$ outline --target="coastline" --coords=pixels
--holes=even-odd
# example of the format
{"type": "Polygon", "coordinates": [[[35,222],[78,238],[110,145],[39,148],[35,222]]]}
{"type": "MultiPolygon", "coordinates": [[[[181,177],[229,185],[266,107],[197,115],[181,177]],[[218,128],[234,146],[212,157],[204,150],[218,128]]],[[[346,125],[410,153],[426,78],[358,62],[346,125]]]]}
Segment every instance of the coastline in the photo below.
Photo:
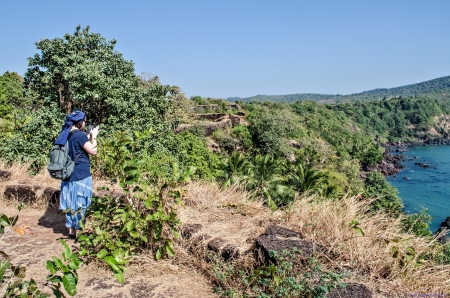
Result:
{"type": "MultiPolygon", "coordinates": [[[[439,139],[427,140],[423,142],[390,142],[383,145],[388,155],[401,156],[400,165],[395,173],[391,175],[390,173],[385,174],[385,177],[392,176],[391,183],[394,181],[406,180],[417,181],[417,176],[405,176],[406,174],[399,178],[395,178],[397,173],[407,167],[419,167],[423,169],[420,172],[428,173],[426,178],[422,178],[421,183],[428,183],[425,179],[434,179],[432,173],[436,171],[436,165],[422,158],[420,152],[418,155],[412,154],[402,155],[403,152],[415,151],[414,147],[418,148],[421,147],[441,147],[446,145],[450,145],[450,139],[437,138],[439,139]],[[427,169],[431,169],[432,171],[427,171],[427,169]]],[[[430,210],[430,214],[435,218],[434,223],[430,224],[429,230],[435,235],[439,234],[444,228],[450,231],[450,218],[446,212],[442,213],[439,208],[438,214],[433,208],[436,209],[436,205],[434,201],[430,201],[431,205],[426,208],[430,210]]],[[[408,195],[409,204],[417,205],[418,199],[415,193],[408,195]]],[[[442,243],[450,242],[450,234],[446,234],[438,239],[442,243]]],[[[443,189],[443,186],[436,188],[437,196],[439,196],[439,191],[443,189]]],[[[411,168],[413,173],[418,169],[411,168]]],[[[401,199],[405,204],[405,197],[401,199]]],[[[408,193],[408,190],[402,189],[407,193],[408,193]]],[[[379,163],[386,163],[384,160],[379,163]]],[[[418,212],[409,210],[409,212],[418,212]]],[[[444,209],[448,210],[448,206],[444,209]]],[[[411,182],[414,184],[418,182],[411,182]]],[[[443,157],[439,154],[440,158],[443,157]]],[[[429,190],[432,192],[435,190],[429,190]]]]}
{"type": "MultiPolygon", "coordinates": [[[[450,145],[450,138],[444,138],[440,138],[428,139],[424,141],[408,141],[388,142],[381,145],[385,150],[383,154],[383,159],[375,165],[367,166],[363,167],[364,172],[368,172],[377,171],[382,173],[385,177],[389,176],[393,176],[400,172],[404,168],[403,163],[406,159],[406,156],[401,154],[403,152],[409,152],[411,147],[428,146],[439,146],[450,145]]],[[[422,164],[418,164],[419,166],[426,165],[422,164]]]]}

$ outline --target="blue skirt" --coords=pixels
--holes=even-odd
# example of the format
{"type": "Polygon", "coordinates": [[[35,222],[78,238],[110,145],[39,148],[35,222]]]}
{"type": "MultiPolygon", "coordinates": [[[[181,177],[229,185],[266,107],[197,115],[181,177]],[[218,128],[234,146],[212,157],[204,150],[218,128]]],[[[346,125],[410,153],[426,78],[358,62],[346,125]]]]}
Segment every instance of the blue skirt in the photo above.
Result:
{"type": "Polygon", "coordinates": [[[92,175],[82,180],[77,181],[69,182],[62,181],[61,185],[60,204],[59,209],[64,211],[66,214],[66,228],[73,228],[80,229],[79,223],[84,214],[85,210],[91,205],[92,191],[92,175]]]}

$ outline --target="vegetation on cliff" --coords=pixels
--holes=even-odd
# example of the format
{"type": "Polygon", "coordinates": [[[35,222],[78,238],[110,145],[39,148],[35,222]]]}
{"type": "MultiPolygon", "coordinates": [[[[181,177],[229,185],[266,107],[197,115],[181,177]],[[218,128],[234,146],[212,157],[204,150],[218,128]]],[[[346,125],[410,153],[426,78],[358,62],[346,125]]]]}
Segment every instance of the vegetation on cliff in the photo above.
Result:
{"type": "MultiPolygon", "coordinates": [[[[114,199],[95,200],[89,215],[91,224],[80,237],[81,255],[87,261],[97,260],[108,265],[119,281],[124,282],[124,272],[133,255],[143,250],[151,250],[156,259],[174,256],[174,243],[180,223],[175,207],[187,196],[182,186],[193,179],[200,183],[219,184],[222,191],[235,190],[241,191],[248,205],[257,202],[266,214],[266,222],[274,214],[295,228],[291,220],[300,216],[304,206],[311,218],[300,228],[310,232],[306,226],[316,226],[314,216],[328,216],[315,211],[326,210],[343,231],[341,236],[326,236],[337,231],[322,229],[319,241],[337,253],[341,261],[339,273],[343,271],[344,261],[358,262],[358,270],[368,270],[381,279],[399,278],[411,288],[414,279],[431,267],[422,264],[449,264],[448,250],[426,233],[427,217],[419,214],[409,218],[401,212],[402,204],[396,193],[380,173],[370,173],[363,179],[360,172],[363,167],[376,164],[383,158],[383,149],[379,143],[387,140],[411,140],[423,137],[435,125],[434,118],[450,111],[450,106],[439,98],[413,97],[384,100],[372,102],[325,105],[309,100],[292,103],[255,102],[232,104],[220,99],[205,99],[199,96],[187,99],[176,86],[163,85],[157,77],[135,76],[133,63],[114,50],[115,40],[109,41],[86,28],[77,27],[75,32],[62,38],[44,39],[36,43],[39,53],[29,59],[29,67],[23,78],[16,74],[7,72],[0,79],[1,122],[0,131],[0,158],[8,164],[29,162],[32,173],[39,173],[47,161],[49,150],[60,129],[66,114],[74,109],[86,111],[89,123],[99,124],[103,132],[99,137],[99,155],[91,160],[94,178],[106,179],[120,186],[126,193],[126,202],[117,205],[114,199]],[[391,266],[379,260],[364,263],[362,249],[374,244],[396,263],[391,266]],[[389,236],[383,236],[387,227],[372,221],[379,218],[393,225],[389,236]],[[333,208],[356,209],[349,218],[344,212],[332,213],[333,208]],[[218,147],[214,152],[207,148],[212,142],[218,147]],[[183,131],[176,129],[180,123],[185,125],[183,131]],[[363,220],[372,222],[369,226],[362,225],[363,220]],[[221,125],[210,125],[214,118],[221,125]],[[373,264],[379,264],[375,271],[370,271],[373,264]],[[356,261],[352,250],[359,251],[356,261]],[[362,237],[348,236],[349,231],[362,237]],[[369,230],[372,236],[364,238],[369,230]]],[[[235,266],[242,267],[249,284],[232,284],[239,278],[236,271],[214,281],[222,295],[230,295],[231,291],[250,297],[274,294],[280,285],[306,296],[315,294],[314,280],[300,280],[300,275],[288,275],[289,264],[294,258],[289,255],[279,257],[286,263],[255,269],[256,261],[235,266]],[[311,287],[300,292],[299,285],[311,287]]],[[[310,259],[305,274],[316,274],[339,281],[344,276],[322,268],[316,259],[310,259]]],[[[210,270],[224,274],[223,259],[208,256],[210,262],[218,265],[210,270]]],[[[221,205],[220,208],[231,207],[239,209],[236,205],[221,205]]]]}

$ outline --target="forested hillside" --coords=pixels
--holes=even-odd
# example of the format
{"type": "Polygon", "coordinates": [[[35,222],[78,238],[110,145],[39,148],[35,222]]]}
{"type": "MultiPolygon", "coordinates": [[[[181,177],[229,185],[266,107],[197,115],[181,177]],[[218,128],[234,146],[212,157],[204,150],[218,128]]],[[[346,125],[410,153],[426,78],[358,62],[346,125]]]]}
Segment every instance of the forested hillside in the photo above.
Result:
{"type": "MultiPolygon", "coordinates": [[[[405,215],[396,189],[389,184],[381,173],[364,170],[384,160],[385,154],[383,143],[390,140],[421,140],[435,136],[448,136],[449,128],[446,121],[450,108],[443,90],[449,89],[450,77],[393,89],[381,89],[350,96],[347,103],[322,104],[316,101],[338,102],[345,96],[311,95],[291,96],[290,103],[243,100],[236,104],[220,99],[196,97],[189,99],[175,86],[164,85],[159,78],[136,75],[133,62],[125,60],[115,49],[116,42],[78,26],[74,32],[61,38],[43,39],[36,43],[38,53],[30,58],[27,72],[23,76],[6,71],[0,78],[0,163],[9,166],[25,163],[32,176],[43,172],[48,162],[48,154],[69,112],[79,108],[86,113],[88,124],[100,125],[101,132],[98,136],[98,155],[90,159],[93,178],[109,183],[99,189],[117,188],[125,193],[121,199],[110,196],[95,198],[87,213],[88,223],[80,233],[79,248],[74,254],[65,246],[64,261],[47,261],[47,268],[51,273],[49,281],[57,294],[63,287],[70,296],[76,293],[77,273],[81,260],[107,269],[121,283],[125,282],[127,266],[140,257],[172,260],[180,251],[183,255],[174,266],[188,266],[190,274],[202,274],[214,287],[214,293],[222,297],[326,297],[334,289],[361,281],[380,294],[387,284],[395,294],[448,289],[450,256],[449,245],[441,245],[428,229],[429,217],[425,210],[419,214],[405,215]],[[185,207],[185,219],[204,220],[203,226],[209,226],[229,215],[241,222],[239,227],[251,226],[269,230],[268,223],[289,223],[290,227],[305,233],[304,246],[311,254],[300,262],[298,256],[302,251],[295,247],[278,255],[269,252],[265,263],[252,253],[234,254],[236,247],[230,244],[222,252],[224,241],[204,233],[191,243],[187,241],[201,224],[181,222],[178,211],[185,207]],[[186,189],[202,189],[190,198],[186,189]],[[380,101],[350,102],[359,99],[380,101]],[[188,209],[198,208],[193,216],[188,209]],[[187,265],[182,258],[194,260],[187,265]],[[441,267],[438,279],[434,273],[441,267]]],[[[13,218],[0,214],[0,235],[5,227],[14,225],[13,218]]],[[[236,238],[235,226],[215,227],[236,238]]],[[[257,235],[239,240],[254,249],[257,235]]],[[[21,280],[11,284],[12,290],[21,290],[25,287],[21,280]]],[[[0,288],[11,286],[0,274],[0,288]]],[[[8,260],[0,266],[11,271],[8,260]]],[[[304,237],[295,231],[297,240],[304,237]]]]}
{"type": "Polygon", "coordinates": [[[258,101],[285,102],[290,103],[305,100],[309,100],[324,103],[337,103],[346,102],[367,101],[396,98],[402,96],[422,96],[437,99],[450,100],[450,76],[447,76],[423,82],[394,88],[380,88],[348,95],[308,94],[310,93],[300,94],[278,95],[258,95],[246,98],[232,97],[226,99],[229,101],[240,101],[245,102],[258,101]]]}

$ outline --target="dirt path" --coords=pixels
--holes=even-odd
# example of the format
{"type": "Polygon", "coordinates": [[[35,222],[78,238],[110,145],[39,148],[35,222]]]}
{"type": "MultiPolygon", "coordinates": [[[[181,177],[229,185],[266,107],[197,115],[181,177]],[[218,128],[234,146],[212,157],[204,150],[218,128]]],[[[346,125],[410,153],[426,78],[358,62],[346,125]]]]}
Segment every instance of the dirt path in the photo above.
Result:
{"type": "MultiPolygon", "coordinates": [[[[187,268],[180,268],[167,261],[158,262],[158,264],[149,257],[148,261],[134,266],[125,277],[125,284],[121,284],[115,280],[111,273],[93,264],[87,266],[83,265],[78,272],[79,276],[78,293],[75,297],[111,297],[121,298],[130,297],[134,298],[143,297],[163,298],[168,297],[216,297],[207,282],[200,274],[191,274],[187,268]]],[[[34,278],[42,287],[43,291],[50,293],[49,289],[43,286],[47,277],[46,261],[51,260],[53,256],[61,257],[63,248],[58,239],[64,239],[74,249],[77,245],[71,240],[67,239],[67,233],[64,224],[64,215],[51,210],[34,210],[30,208],[26,208],[19,213],[17,209],[0,202],[0,214],[5,212],[8,216],[19,215],[17,225],[26,224],[33,234],[21,236],[12,229],[0,240],[0,249],[6,252],[11,258],[14,265],[27,266],[27,274],[26,279],[34,278]]]]}

